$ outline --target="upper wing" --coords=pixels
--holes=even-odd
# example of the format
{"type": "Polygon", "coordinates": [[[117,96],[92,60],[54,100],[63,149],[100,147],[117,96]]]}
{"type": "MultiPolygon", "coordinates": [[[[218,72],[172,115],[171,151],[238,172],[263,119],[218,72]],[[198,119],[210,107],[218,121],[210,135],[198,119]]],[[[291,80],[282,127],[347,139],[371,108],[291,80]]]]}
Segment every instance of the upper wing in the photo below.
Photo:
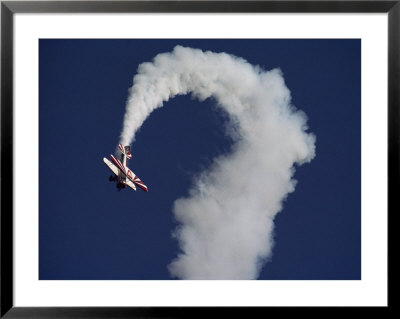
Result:
{"type": "Polygon", "coordinates": [[[106,158],[103,158],[104,163],[108,166],[113,173],[118,176],[118,168],[106,158]]]}

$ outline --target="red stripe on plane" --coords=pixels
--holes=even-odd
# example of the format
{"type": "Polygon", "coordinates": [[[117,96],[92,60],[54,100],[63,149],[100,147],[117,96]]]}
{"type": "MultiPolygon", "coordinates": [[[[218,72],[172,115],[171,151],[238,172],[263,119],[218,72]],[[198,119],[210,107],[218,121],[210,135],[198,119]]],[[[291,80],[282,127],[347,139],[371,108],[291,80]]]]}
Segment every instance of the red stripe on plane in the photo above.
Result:
{"type": "Polygon", "coordinates": [[[145,184],[140,184],[136,182],[134,183],[145,191],[148,192],[148,190],[147,186],[143,185],[145,184]]]}
{"type": "Polygon", "coordinates": [[[116,159],[115,158],[112,154],[111,157],[111,158],[114,163],[121,171],[125,173],[123,167],[120,162],[116,159]]]}
{"type": "Polygon", "coordinates": [[[124,167],[121,161],[117,159],[118,163],[122,166],[120,167],[124,167]]]}

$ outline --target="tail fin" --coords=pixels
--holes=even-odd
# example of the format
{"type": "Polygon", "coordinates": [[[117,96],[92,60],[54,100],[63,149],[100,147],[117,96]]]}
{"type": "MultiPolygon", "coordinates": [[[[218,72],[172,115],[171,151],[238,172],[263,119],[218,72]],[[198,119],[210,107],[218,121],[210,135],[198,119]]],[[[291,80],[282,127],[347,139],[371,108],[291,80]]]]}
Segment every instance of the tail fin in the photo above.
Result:
{"type": "Polygon", "coordinates": [[[131,159],[132,158],[131,151],[130,152],[131,147],[129,146],[125,146],[125,153],[128,159],[131,159]]]}
{"type": "Polygon", "coordinates": [[[130,149],[131,149],[130,146],[127,146],[123,147],[122,144],[119,144],[119,150],[120,150],[122,154],[126,155],[127,158],[130,159],[132,158],[132,155],[130,149]]]}

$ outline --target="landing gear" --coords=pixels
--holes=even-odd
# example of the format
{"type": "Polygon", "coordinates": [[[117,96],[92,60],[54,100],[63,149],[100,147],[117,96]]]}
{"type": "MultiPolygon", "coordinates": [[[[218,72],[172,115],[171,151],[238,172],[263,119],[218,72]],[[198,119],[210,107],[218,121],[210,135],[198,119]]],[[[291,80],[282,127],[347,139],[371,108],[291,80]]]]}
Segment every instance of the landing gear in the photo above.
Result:
{"type": "Polygon", "coordinates": [[[114,181],[114,176],[110,175],[109,178],[110,183],[111,182],[114,181]]]}

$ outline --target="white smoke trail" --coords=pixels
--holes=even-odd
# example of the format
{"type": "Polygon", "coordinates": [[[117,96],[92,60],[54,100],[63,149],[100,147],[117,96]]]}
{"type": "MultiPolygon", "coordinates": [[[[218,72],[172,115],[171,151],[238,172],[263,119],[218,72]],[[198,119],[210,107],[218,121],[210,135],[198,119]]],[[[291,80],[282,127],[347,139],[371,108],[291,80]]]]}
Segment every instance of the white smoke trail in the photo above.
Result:
{"type": "Polygon", "coordinates": [[[278,69],[266,72],[240,58],[224,53],[216,53],[178,46],[172,52],[157,55],[152,63],[144,63],[139,66],[129,97],[121,137],[121,144],[126,145],[133,141],[136,132],[151,112],[176,95],[190,93],[200,100],[213,96],[219,105],[230,115],[231,123],[230,134],[234,134],[235,142],[232,153],[215,158],[211,168],[197,177],[188,197],[176,200],[173,209],[176,220],[181,224],[174,233],[182,251],[169,266],[170,275],[183,279],[256,279],[264,262],[270,257],[273,241],[272,237],[274,216],[282,209],[282,202],[288,194],[294,190],[296,180],[292,179],[295,163],[302,164],[311,160],[315,153],[315,135],[306,132],[306,116],[290,105],[290,94],[278,69]]]}

